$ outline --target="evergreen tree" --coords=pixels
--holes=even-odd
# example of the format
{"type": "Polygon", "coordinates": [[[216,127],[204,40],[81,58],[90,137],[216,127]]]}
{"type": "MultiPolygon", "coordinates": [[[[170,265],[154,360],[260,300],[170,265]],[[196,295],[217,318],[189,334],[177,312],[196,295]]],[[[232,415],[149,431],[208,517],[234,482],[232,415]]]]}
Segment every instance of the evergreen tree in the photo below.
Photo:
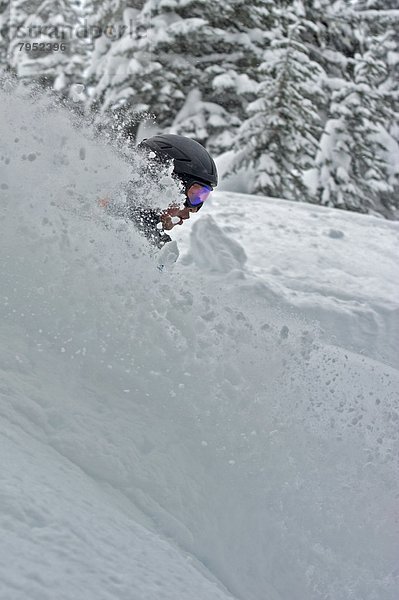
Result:
{"type": "Polygon", "coordinates": [[[382,194],[382,202],[385,208],[391,211],[399,209],[399,7],[396,0],[358,0],[356,4],[356,15],[361,21],[361,28],[363,32],[363,47],[367,49],[368,45],[378,46],[378,58],[383,61],[386,67],[386,76],[380,85],[386,96],[391,109],[390,118],[385,125],[386,132],[384,153],[390,157],[391,166],[389,182],[394,186],[394,194],[382,194]]]}
{"type": "MultiPolygon", "coordinates": [[[[342,55],[340,76],[327,78],[326,85],[330,92],[330,107],[317,158],[317,193],[315,201],[325,204],[362,212],[376,211],[387,216],[393,216],[397,197],[399,168],[390,157],[395,146],[394,134],[398,123],[398,116],[395,106],[398,96],[398,81],[394,74],[398,61],[395,51],[395,26],[399,24],[393,12],[378,0],[362,0],[347,7],[346,17],[348,30],[352,32],[352,43],[347,35],[346,56],[342,55]]],[[[396,157],[399,151],[396,143],[396,157]]]]}
{"type": "MultiPolygon", "coordinates": [[[[104,129],[111,134],[115,130],[124,128],[123,134],[134,139],[137,125],[132,123],[129,84],[127,92],[122,88],[118,94],[114,94],[114,88],[115,82],[128,78],[129,65],[125,53],[125,49],[137,48],[137,41],[136,34],[138,7],[132,7],[126,8],[123,0],[107,0],[97,6],[96,0],[91,0],[85,7],[85,19],[91,34],[92,46],[87,68],[85,73],[89,96],[88,107],[93,113],[95,121],[100,129],[104,129]]],[[[140,5],[140,0],[130,4],[140,5]]]]}
{"type": "Polygon", "coordinates": [[[8,70],[9,66],[8,59],[8,55],[10,32],[10,8],[8,0],[0,0],[0,71],[4,71],[8,70]]]}
{"type": "Polygon", "coordinates": [[[301,17],[293,10],[284,5],[277,17],[276,25],[273,31],[274,38],[265,52],[258,72],[262,80],[258,89],[258,98],[248,106],[249,119],[242,126],[236,141],[237,156],[234,167],[251,166],[255,167],[255,177],[253,183],[253,192],[294,200],[307,200],[307,191],[303,182],[303,172],[312,166],[322,128],[319,114],[324,98],[321,86],[323,71],[319,64],[310,58],[309,51],[301,37],[305,30],[301,17]]]}
{"type": "Polygon", "coordinates": [[[363,212],[374,210],[381,211],[381,195],[393,194],[393,187],[389,180],[389,166],[382,138],[386,125],[392,118],[389,100],[386,93],[381,88],[381,83],[386,77],[386,65],[377,56],[376,47],[372,47],[363,54],[355,55],[353,62],[353,80],[341,81],[340,87],[333,92],[330,118],[326,124],[316,162],[318,174],[318,196],[321,204],[363,212]]]}
{"type": "Polygon", "coordinates": [[[311,58],[321,65],[328,77],[339,77],[344,75],[347,63],[347,59],[354,56],[357,44],[354,29],[353,19],[349,18],[350,0],[302,0],[296,5],[301,7],[300,12],[304,29],[302,39],[309,51],[311,58]]]}
{"type": "Polygon", "coordinates": [[[387,80],[386,87],[397,92],[399,87],[399,7],[396,0],[357,0],[353,13],[353,17],[356,21],[357,25],[357,34],[361,51],[366,51],[371,43],[374,47],[378,38],[378,55],[380,59],[384,61],[387,69],[387,80]]]}
{"type": "Polygon", "coordinates": [[[79,39],[75,37],[74,32],[78,25],[81,17],[79,0],[14,0],[10,6],[10,22],[12,29],[15,34],[10,41],[10,63],[19,78],[28,82],[36,82],[52,88],[61,93],[67,94],[71,83],[82,80],[82,64],[79,39]]]}
{"type": "Polygon", "coordinates": [[[265,38],[272,0],[255,0],[251,3],[240,0],[233,0],[227,4],[220,0],[147,0],[136,18],[136,29],[134,35],[126,34],[108,49],[105,61],[100,65],[95,55],[92,71],[97,73],[97,82],[93,97],[106,110],[114,110],[119,106],[124,106],[128,114],[149,112],[155,115],[159,126],[163,128],[172,128],[175,132],[188,134],[205,144],[214,151],[221,151],[231,146],[233,134],[243,118],[246,104],[254,97],[256,67],[265,38]]]}

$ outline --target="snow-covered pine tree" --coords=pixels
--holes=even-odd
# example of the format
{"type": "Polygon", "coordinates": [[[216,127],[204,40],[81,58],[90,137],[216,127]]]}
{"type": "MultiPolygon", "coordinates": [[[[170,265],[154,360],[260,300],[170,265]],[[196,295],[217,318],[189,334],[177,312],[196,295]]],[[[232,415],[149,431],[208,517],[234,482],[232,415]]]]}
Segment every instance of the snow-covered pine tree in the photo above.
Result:
{"type": "Polygon", "coordinates": [[[124,136],[134,139],[137,126],[137,119],[132,118],[134,112],[131,108],[129,82],[126,89],[122,88],[116,92],[117,82],[128,79],[129,65],[129,54],[128,49],[132,50],[134,55],[137,50],[139,34],[137,33],[138,23],[137,17],[144,0],[137,0],[129,2],[128,8],[123,0],[106,0],[102,2],[95,0],[88,0],[85,5],[85,18],[91,37],[92,49],[85,75],[89,95],[88,102],[88,108],[92,113],[99,129],[105,130],[111,135],[117,136],[123,128],[124,136]]]}
{"type": "MultiPolygon", "coordinates": [[[[393,216],[398,169],[389,164],[395,143],[391,134],[395,127],[395,93],[392,75],[393,41],[394,35],[387,25],[392,18],[392,11],[382,10],[371,10],[362,2],[352,3],[346,13],[347,31],[346,56],[342,55],[341,65],[343,69],[341,75],[327,78],[326,84],[330,91],[330,108],[316,161],[317,171],[317,194],[315,201],[328,205],[363,212],[375,211],[388,216],[393,216]],[[352,30],[352,43],[349,35],[352,30]]],[[[343,12],[338,18],[342,22],[343,12]]]]}
{"type": "Polygon", "coordinates": [[[381,192],[380,197],[383,215],[390,217],[397,217],[399,210],[399,6],[396,0],[357,0],[355,5],[356,11],[356,17],[361,19],[360,33],[364,33],[360,39],[362,48],[367,49],[371,43],[379,59],[383,61],[386,68],[386,76],[380,84],[381,91],[386,94],[386,101],[391,109],[388,113],[388,117],[385,123],[385,129],[382,133],[380,139],[383,147],[382,152],[390,164],[388,182],[394,187],[394,192],[381,192]]]}
{"type": "Polygon", "coordinates": [[[17,32],[10,41],[10,63],[19,79],[29,82],[36,82],[64,94],[68,93],[70,84],[82,79],[82,65],[79,39],[74,36],[74,29],[79,25],[80,11],[80,5],[79,0],[14,0],[10,5],[10,23],[13,32],[17,32]]]}
{"type": "Polygon", "coordinates": [[[297,12],[301,14],[303,27],[302,41],[306,44],[311,58],[320,64],[329,77],[341,77],[345,71],[347,57],[353,56],[355,51],[353,46],[354,40],[352,21],[346,17],[350,0],[296,0],[295,4],[297,12]]]}
{"type": "Polygon", "coordinates": [[[260,83],[257,91],[258,98],[248,106],[249,117],[243,124],[237,137],[235,148],[237,154],[234,169],[249,165],[255,168],[252,192],[294,200],[307,200],[307,189],[303,182],[303,172],[312,166],[322,128],[319,113],[324,101],[324,96],[321,85],[324,74],[320,65],[311,59],[309,51],[301,39],[306,30],[303,18],[297,11],[297,7],[282,5],[276,14],[276,22],[272,32],[273,38],[268,49],[264,52],[263,61],[259,68],[260,83]]]}
{"type": "Polygon", "coordinates": [[[378,50],[380,59],[384,61],[386,65],[388,74],[385,87],[397,91],[399,87],[399,6],[396,0],[356,0],[353,12],[353,18],[358,23],[357,34],[359,45],[362,50],[366,50],[370,43],[375,45],[375,38],[379,39],[379,46],[378,50]]]}
{"type": "Polygon", "coordinates": [[[240,0],[232,0],[228,3],[219,0],[147,0],[137,17],[135,35],[126,34],[109,48],[105,60],[91,67],[96,72],[98,83],[95,87],[93,96],[106,111],[125,105],[127,114],[153,113],[156,117],[159,127],[190,135],[205,144],[214,151],[221,151],[231,146],[233,135],[243,118],[245,105],[254,95],[254,78],[256,67],[265,38],[272,0],[255,0],[250,3],[240,0]]]}
{"type": "Polygon", "coordinates": [[[0,0],[0,73],[9,70],[8,55],[9,44],[10,28],[10,8],[8,0],[0,0]]]}
{"type": "Polygon", "coordinates": [[[391,119],[391,111],[387,95],[381,88],[380,83],[386,79],[386,65],[378,58],[377,48],[372,46],[363,54],[354,55],[353,64],[353,80],[341,81],[338,89],[333,92],[330,117],[326,124],[316,161],[318,176],[317,183],[320,204],[361,212],[380,211],[380,195],[393,193],[393,188],[389,181],[389,166],[381,136],[385,130],[386,123],[391,119]]]}

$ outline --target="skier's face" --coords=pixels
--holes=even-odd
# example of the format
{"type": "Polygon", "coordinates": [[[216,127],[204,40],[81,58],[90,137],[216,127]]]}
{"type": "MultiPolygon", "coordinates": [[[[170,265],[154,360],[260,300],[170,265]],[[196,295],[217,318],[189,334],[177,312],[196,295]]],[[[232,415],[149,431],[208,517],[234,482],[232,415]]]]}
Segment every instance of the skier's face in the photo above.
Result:
{"type": "Polygon", "coordinates": [[[182,208],[181,206],[171,205],[161,214],[161,221],[163,225],[164,230],[170,231],[175,225],[183,225],[184,221],[190,218],[190,213],[194,213],[198,211],[198,208],[193,207],[193,208],[185,206],[182,208]]]}

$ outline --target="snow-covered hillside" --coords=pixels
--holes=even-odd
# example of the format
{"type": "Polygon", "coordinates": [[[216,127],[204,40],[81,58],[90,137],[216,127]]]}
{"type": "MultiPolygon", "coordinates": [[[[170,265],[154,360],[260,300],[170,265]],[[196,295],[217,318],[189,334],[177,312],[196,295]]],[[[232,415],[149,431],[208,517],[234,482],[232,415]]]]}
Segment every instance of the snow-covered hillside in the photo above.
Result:
{"type": "MultiPolygon", "coordinates": [[[[315,206],[233,193],[217,192],[213,195],[212,209],[207,212],[224,233],[246,249],[245,269],[260,278],[267,289],[266,295],[273,297],[278,305],[320,323],[326,340],[399,368],[399,223],[368,216],[315,206]]],[[[189,253],[189,246],[195,238],[206,236],[206,246],[212,243],[213,231],[207,224],[211,222],[209,217],[194,226],[206,230],[190,238],[190,227],[181,228],[174,236],[183,252],[189,253]]],[[[194,259],[202,253],[193,254],[194,260],[200,267],[202,258],[194,259]]],[[[218,260],[219,253],[215,251],[213,263],[218,260]]],[[[212,271],[218,268],[213,264],[208,265],[212,271]]]]}
{"type": "Polygon", "coordinates": [[[399,554],[398,471],[399,376],[395,344],[398,321],[396,262],[399,226],[379,219],[221,192],[188,226],[172,232],[182,251],[177,265],[160,273],[147,245],[131,225],[105,214],[95,200],[114,191],[133,174],[128,160],[73,127],[63,112],[49,110],[45,101],[1,94],[0,191],[0,430],[2,465],[0,475],[0,597],[9,600],[137,600],[166,598],[200,600],[236,598],[243,600],[396,600],[399,593],[397,558],[399,554]]]}

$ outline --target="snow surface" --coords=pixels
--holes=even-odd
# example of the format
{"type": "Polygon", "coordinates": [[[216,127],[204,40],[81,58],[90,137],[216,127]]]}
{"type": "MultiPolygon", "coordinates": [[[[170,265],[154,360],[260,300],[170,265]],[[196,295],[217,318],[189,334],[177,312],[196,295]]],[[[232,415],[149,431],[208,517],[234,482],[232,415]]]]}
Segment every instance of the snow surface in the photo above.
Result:
{"type": "Polygon", "coordinates": [[[147,244],[132,226],[98,208],[97,199],[111,194],[132,176],[129,157],[91,139],[85,128],[75,129],[62,111],[50,109],[44,100],[1,93],[0,188],[0,423],[2,467],[0,474],[0,597],[8,600],[47,599],[77,600],[218,599],[265,600],[397,600],[399,595],[398,428],[399,417],[397,345],[398,318],[397,263],[398,225],[378,219],[311,206],[219,192],[190,224],[172,230],[182,255],[176,264],[160,272],[147,244]]]}
{"type": "MultiPolygon", "coordinates": [[[[188,227],[173,231],[173,236],[179,243],[182,253],[187,252],[186,262],[194,261],[199,266],[204,260],[202,253],[190,251],[190,244],[208,234],[219,240],[213,226],[218,223],[218,230],[229,243],[238,242],[240,247],[245,249],[247,260],[243,266],[246,273],[258,276],[262,280],[266,295],[275,298],[276,303],[287,311],[293,310],[311,321],[318,320],[324,332],[323,339],[399,368],[399,223],[334,209],[230,192],[215,192],[205,218],[194,224],[194,232],[188,227]]],[[[214,266],[220,254],[216,251],[211,260],[214,266]]]]}

